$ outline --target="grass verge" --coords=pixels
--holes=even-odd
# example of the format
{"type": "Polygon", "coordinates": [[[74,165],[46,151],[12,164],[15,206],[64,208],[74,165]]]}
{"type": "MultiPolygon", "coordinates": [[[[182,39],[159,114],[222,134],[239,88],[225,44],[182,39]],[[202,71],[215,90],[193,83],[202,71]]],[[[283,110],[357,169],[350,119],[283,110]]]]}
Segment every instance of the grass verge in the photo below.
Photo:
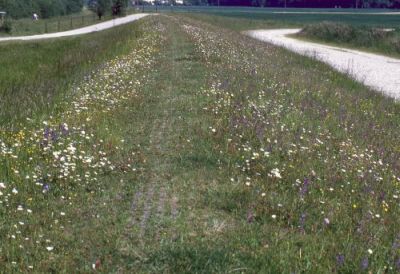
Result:
{"type": "Polygon", "coordinates": [[[312,41],[332,44],[337,46],[341,46],[374,52],[396,57],[400,57],[400,31],[395,29],[388,31],[384,29],[380,29],[363,27],[356,27],[349,25],[338,23],[325,22],[307,26],[298,34],[295,37],[312,41]]]}
{"type": "Polygon", "coordinates": [[[129,44],[140,36],[140,32],[135,25],[130,24],[101,32],[77,37],[44,41],[26,42],[9,42],[0,44],[0,98],[0,128],[13,128],[27,117],[35,119],[51,112],[58,102],[65,100],[66,91],[76,82],[82,81],[84,75],[98,66],[102,61],[127,52],[130,48],[129,44]]]}

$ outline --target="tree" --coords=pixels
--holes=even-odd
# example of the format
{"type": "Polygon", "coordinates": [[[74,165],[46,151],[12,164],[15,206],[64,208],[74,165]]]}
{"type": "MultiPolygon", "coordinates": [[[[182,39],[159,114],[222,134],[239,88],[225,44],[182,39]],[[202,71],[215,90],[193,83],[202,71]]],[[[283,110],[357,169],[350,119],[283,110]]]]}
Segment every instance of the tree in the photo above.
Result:
{"type": "Polygon", "coordinates": [[[122,0],[113,0],[112,11],[113,16],[120,16],[123,12],[123,11],[126,7],[126,1],[122,0]]]}
{"type": "Polygon", "coordinates": [[[89,1],[89,8],[96,13],[99,19],[100,21],[102,17],[106,12],[107,11],[111,9],[111,0],[93,0],[89,1]]]}

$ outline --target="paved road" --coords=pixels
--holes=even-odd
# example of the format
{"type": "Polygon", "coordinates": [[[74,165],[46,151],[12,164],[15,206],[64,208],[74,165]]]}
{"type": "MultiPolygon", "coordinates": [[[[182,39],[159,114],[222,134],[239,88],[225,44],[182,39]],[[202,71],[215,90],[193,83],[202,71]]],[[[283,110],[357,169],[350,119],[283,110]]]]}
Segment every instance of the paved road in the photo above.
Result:
{"type": "Polygon", "coordinates": [[[274,30],[255,30],[246,32],[246,34],[256,39],[278,45],[300,54],[315,58],[328,64],[340,72],[347,73],[356,80],[390,97],[400,100],[400,59],[392,58],[360,51],[307,42],[287,37],[287,35],[297,33],[300,29],[278,29],[274,30]]]}
{"type": "Polygon", "coordinates": [[[0,38],[0,42],[4,41],[27,40],[34,40],[47,39],[63,37],[79,35],[100,31],[114,27],[132,22],[142,18],[150,14],[142,14],[136,14],[103,22],[101,23],[85,27],[68,31],[54,33],[35,35],[28,36],[10,37],[6,37],[0,38]]]}

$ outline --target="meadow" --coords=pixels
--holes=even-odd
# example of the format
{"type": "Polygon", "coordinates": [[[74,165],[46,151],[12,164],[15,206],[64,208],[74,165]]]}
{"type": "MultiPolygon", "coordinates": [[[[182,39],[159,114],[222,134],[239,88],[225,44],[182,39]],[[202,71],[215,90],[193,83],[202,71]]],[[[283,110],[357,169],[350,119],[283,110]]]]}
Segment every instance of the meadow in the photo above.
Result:
{"type": "MultiPolygon", "coordinates": [[[[240,7],[198,7],[194,6],[192,7],[174,7],[172,11],[178,13],[187,13],[193,15],[197,14],[201,16],[210,15],[210,20],[220,21],[220,23],[227,24],[223,27],[235,28],[237,30],[248,30],[250,26],[257,26],[263,28],[303,27],[308,24],[319,23],[323,21],[344,23],[356,26],[361,26],[394,28],[398,28],[400,22],[400,18],[399,14],[393,15],[380,14],[378,13],[393,12],[393,10],[371,9],[302,9],[291,8],[289,9],[277,8],[262,8],[240,7]],[[353,14],[340,14],[340,12],[355,13],[353,14]],[[307,12],[313,12],[316,14],[307,14],[307,12]],[[294,13],[289,12],[301,12],[304,14],[294,13]],[[324,14],[317,14],[321,12],[324,14]]],[[[158,11],[162,11],[171,12],[171,7],[158,7],[158,11]]],[[[145,12],[155,11],[155,7],[146,7],[145,12]]]]}
{"type": "MultiPolygon", "coordinates": [[[[2,50],[14,50],[14,60],[10,57],[0,65],[1,101],[9,110],[2,111],[0,144],[0,272],[47,272],[198,273],[234,272],[247,273],[348,273],[352,272],[393,273],[400,271],[400,236],[398,232],[400,208],[400,148],[397,141],[400,131],[400,107],[399,103],[365,87],[323,64],[241,35],[237,28],[226,28],[233,19],[199,14],[171,13],[147,18],[131,24],[88,36],[42,42],[2,44],[2,50]],[[43,60],[43,67],[36,62],[26,70],[27,77],[14,76],[29,59],[43,60]],[[72,60],[57,70],[57,60],[72,60]],[[44,56],[52,48],[56,48],[47,60],[44,56]]],[[[252,24],[253,20],[241,19],[244,24],[252,24]]]]}
{"type": "Polygon", "coordinates": [[[343,47],[359,49],[359,50],[375,52],[380,54],[392,56],[396,57],[400,57],[400,28],[391,30],[389,31],[382,29],[363,27],[356,27],[348,24],[324,22],[323,23],[308,25],[298,34],[293,37],[297,38],[304,39],[319,43],[326,43],[343,47]]]}
{"type": "MultiPolygon", "coordinates": [[[[178,13],[186,13],[190,16],[212,24],[238,31],[242,31],[254,29],[293,28],[300,28],[304,30],[298,35],[292,37],[318,43],[329,44],[335,46],[351,48],[395,57],[399,57],[400,49],[400,14],[383,14],[394,10],[370,9],[300,9],[292,8],[288,9],[276,8],[262,8],[230,7],[219,8],[215,7],[175,7],[174,11],[178,13]],[[387,31],[384,29],[392,29],[393,31],[387,31]],[[340,14],[344,12],[349,14],[340,14]]],[[[165,9],[165,11],[170,11],[170,9],[165,9]]]]}

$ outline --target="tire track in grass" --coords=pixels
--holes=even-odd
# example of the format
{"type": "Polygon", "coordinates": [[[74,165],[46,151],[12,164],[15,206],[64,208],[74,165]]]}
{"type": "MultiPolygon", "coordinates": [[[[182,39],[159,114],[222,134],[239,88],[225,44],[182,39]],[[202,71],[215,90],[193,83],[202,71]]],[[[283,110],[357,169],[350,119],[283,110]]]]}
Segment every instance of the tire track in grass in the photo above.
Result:
{"type": "MultiPolygon", "coordinates": [[[[139,230],[138,234],[138,238],[141,242],[145,242],[148,240],[153,240],[152,233],[157,241],[161,241],[161,236],[164,228],[162,224],[164,219],[171,219],[175,220],[178,212],[178,198],[174,195],[168,193],[167,183],[165,179],[165,175],[163,171],[168,169],[167,168],[162,171],[153,173],[149,181],[146,191],[139,189],[133,198],[131,205],[131,210],[132,220],[130,224],[131,231],[137,229],[139,230]],[[169,204],[171,209],[168,216],[165,206],[169,204]]],[[[153,124],[149,140],[149,150],[155,161],[151,163],[150,170],[165,165],[163,155],[166,151],[165,145],[163,145],[167,134],[166,131],[167,126],[168,112],[164,110],[161,119],[156,119],[153,124]]]]}
{"type": "Polygon", "coordinates": [[[131,213],[132,217],[131,221],[129,225],[129,227],[133,227],[136,224],[137,212],[140,200],[143,195],[143,191],[141,189],[137,191],[131,204],[131,213]]]}
{"type": "Polygon", "coordinates": [[[140,223],[140,229],[139,238],[143,238],[144,237],[146,233],[146,229],[148,225],[148,221],[151,216],[152,211],[153,207],[154,186],[153,184],[150,184],[146,195],[146,200],[144,204],[143,210],[143,214],[140,223]]]}

